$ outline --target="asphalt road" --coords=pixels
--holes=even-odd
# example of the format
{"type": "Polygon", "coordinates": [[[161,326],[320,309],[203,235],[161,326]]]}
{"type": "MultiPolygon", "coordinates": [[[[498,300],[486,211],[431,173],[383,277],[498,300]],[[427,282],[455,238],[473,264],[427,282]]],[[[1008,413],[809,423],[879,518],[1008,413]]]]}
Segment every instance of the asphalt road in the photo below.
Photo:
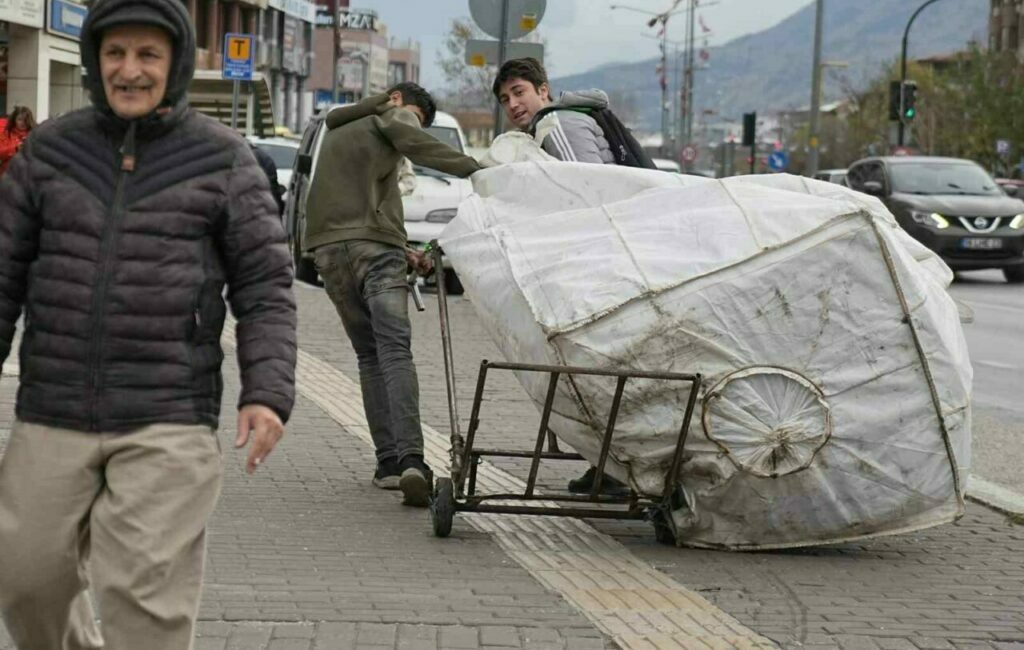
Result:
{"type": "Polygon", "coordinates": [[[1024,286],[1007,284],[998,270],[958,273],[958,280],[951,288],[952,295],[959,301],[967,304],[974,311],[974,321],[964,326],[967,341],[974,369],[973,474],[1024,495],[1024,286]]]}

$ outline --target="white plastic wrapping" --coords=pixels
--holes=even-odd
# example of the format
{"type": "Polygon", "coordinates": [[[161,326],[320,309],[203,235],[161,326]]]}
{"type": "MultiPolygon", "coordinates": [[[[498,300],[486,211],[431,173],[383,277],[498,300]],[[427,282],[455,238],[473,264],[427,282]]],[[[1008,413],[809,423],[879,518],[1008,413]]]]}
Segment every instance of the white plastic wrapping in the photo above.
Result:
{"type": "MultiPolygon", "coordinates": [[[[939,258],[904,233],[878,200],[839,186],[786,175],[739,177],[720,181],[623,167],[554,162],[522,162],[486,170],[473,176],[477,194],[465,201],[442,237],[443,246],[484,323],[507,358],[518,362],[703,374],[704,380],[686,444],[680,481],[688,504],[674,513],[682,544],[733,548],[769,548],[821,543],[916,529],[953,520],[961,514],[969,458],[971,370],[955,304],[945,290],[953,275],[939,258]]],[[[607,471],[647,495],[661,494],[689,394],[685,384],[635,380],[627,383],[607,471]]],[[[587,458],[596,460],[615,384],[607,378],[580,377],[560,383],[550,428],[587,458]]],[[[547,376],[523,372],[519,380],[538,406],[544,401],[547,376]]]]}

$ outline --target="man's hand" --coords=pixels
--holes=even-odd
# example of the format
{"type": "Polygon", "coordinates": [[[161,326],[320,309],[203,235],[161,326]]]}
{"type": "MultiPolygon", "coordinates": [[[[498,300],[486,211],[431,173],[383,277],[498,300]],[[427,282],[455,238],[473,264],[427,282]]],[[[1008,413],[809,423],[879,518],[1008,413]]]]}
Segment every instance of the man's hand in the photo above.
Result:
{"type": "Polygon", "coordinates": [[[423,252],[407,248],[406,253],[407,262],[420,276],[428,276],[434,267],[432,257],[423,252]]]}
{"type": "Polygon", "coordinates": [[[270,453],[284,434],[284,426],[280,418],[271,408],[258,404],[249,404],[242,407],[238,415],[238,431],[235,443],[236,448],[244,447],[252,437],[252,443],[248,455],[246,465],[247,473],[252,474],[270,453]]]}

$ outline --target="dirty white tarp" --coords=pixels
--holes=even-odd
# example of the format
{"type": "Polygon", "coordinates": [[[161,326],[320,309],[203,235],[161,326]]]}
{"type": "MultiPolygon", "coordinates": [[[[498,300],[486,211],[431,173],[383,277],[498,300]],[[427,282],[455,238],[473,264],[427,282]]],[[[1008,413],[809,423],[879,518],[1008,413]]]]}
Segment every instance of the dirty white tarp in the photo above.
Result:
{"type": "MultiPolygon", "coordinates": [[[[718,180],[619,167],[543,161],[503,165],[474,175],[475,191],[443,234],[442,244],[484,323],[508,360],[517,362],[704,374],[680,479],[688,506],[674,512],[683,544],[734,548],[769,548],[821,543],[916,529],[950,521],[962,514],[970,445],[970,366],[955,304],[945,291],[953,275],[939,258],[905,234],[878,200],[835,185],[787,175],[740,177],[718,180]]],[[[633,380],[627,385],[607,471],[646,494],[661,494],[689,391],[681,384],[633,380]]],[[[550,428],[593,462],[612,399],[614,380],[582,377],[560,383],[550,428]]],[[[518,377],[534,402],[544,403],[547,376],[524,373],[518,377]]]]}

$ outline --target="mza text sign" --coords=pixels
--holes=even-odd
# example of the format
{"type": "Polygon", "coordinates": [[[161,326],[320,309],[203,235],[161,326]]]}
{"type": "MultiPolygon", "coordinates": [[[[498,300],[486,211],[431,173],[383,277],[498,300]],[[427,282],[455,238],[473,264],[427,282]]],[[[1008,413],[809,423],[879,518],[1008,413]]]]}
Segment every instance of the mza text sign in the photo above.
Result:
{"type": "Polygon", "coordinates": [[[250,34],[227,33],[224,40],[222,75],[224,79],[248,81],[252,79],[254,59],[254,37],[250,34]]]}

